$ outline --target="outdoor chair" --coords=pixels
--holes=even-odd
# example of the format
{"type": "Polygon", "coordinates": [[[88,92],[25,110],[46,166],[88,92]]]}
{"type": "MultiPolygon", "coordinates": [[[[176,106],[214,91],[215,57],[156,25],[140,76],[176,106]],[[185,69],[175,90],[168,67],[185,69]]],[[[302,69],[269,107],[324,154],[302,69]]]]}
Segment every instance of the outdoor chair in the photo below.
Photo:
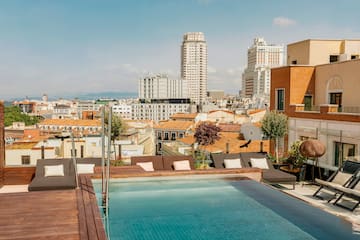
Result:
{"type": "Polygon", "coordinates": [[[72,159],[38,159],[36,166],[35,176],[31,183],[29,184],[28,189],[30,191],[53,190],[72,189],[76,189],[76,177],[74,164],[72,159]]]}
{"type": "Polygon", "coordinates": [[[317,191],[312,196],[322,199],[324,198],[320,195],[321,191],[326,189],[327,190],[333,192],[333,193],[332,197],[327,201],[329,202],[336,197],[337,194],[341,194],[340,188],[343,187],[349,187],[349,185],[354,179],[357,173],[360,169],[360,163],[351,161],[345,161],[343,165],[328,178],[327,181],[315,178],[315,182],[320,185],[320,186],[317,191]]]}
{"type": "Polygon", "coordinates": [[[356,180],[355,180],[351,183],[350,184],[348,188],[343,187],[339,187],[336,189],[340,192],[341,192],[339,196],[333,204],[346,209],[353,211],[359,206],[360,202],[360,171],[357,175],[356,180]],[[341,200],[345,197],[349,198],[355,201],[355,203],[354,205],[349,207],[348,205],[343,204],[341,200]]]}

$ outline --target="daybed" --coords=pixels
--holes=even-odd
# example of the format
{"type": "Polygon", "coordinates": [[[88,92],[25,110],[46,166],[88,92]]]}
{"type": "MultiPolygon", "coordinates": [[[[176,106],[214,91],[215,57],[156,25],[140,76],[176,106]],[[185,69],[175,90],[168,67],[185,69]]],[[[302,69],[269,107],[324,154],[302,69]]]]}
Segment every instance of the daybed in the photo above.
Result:
{"type": "Polygon", "coordinates": [[[271,161],[267,156],[266,153],[248,152],[240,152],[242,153],[230,154],[211,154],[214,164],[215,168],[225,168],[225,163],[226,159],[240,159],[241,164],[241,168],[257,167],[262,169],[263,173],[262,174],[262,180],[270,184],[292,184],[294,190],[296,181],[296,176],[283,172],[274,168],[271,161]]]}
{"type": "Polygon", "coordinates": [[[75,168],[72,159],[38,159],[36,167],[35,176],[31,183],[29,184],[28,189],[30,191],[53,190],[70,189],[76,188],[76,181],[75,168]]]}

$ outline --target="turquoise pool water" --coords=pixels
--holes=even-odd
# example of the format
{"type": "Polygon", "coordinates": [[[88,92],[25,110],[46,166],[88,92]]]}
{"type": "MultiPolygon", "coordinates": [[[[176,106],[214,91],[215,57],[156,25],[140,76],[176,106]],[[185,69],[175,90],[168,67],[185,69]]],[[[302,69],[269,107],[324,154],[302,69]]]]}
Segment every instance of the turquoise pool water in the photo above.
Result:
{"type": "MultiPolygon", "coordinates": [[[[359,235],[353,234],[351,224],[345,221],[271,188],[250,180],[185,178],[181,179],[149,179],[139,180],[111,181],[110,186],[109,231],[110,239],[132,239],[157,240],[164,239],[168,240],[187,239],[246,239],[283,240],[295,239],[299,240],[314,239],[360,239],[359,235]]],[[[95,192],[100,193],[101,184],[102,183],[94,181],[95,192]]],[[[97,195],[100,202],[100,194],[97,195]]]]}

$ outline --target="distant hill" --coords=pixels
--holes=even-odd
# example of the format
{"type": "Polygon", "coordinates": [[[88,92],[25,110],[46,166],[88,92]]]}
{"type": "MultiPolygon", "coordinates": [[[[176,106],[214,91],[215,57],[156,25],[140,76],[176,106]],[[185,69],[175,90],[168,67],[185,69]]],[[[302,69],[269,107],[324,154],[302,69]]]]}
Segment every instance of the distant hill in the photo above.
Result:
{"type": "MultiPolygon", "coordinates": [[[[54,95],[49,95],[49,101],[57,100],[62,98],[63,99],[74,99],[76,98],[82,100],[95,100],[100,98],[121,99],[137,98],[138,94],[135,92],[93,92],[91,93],[78,93],[80,94],[73,93],[61,95],[53,96],[54,95]]],[[[7,104],[8,102],[12,103],[14,101],[24,100],[26,98],[24,97],[13,97],[15,98],[6,99],[7,104]]],[[[43,96],[28,96],[27,98],[30,100],[41,100],[43,96]]]]}

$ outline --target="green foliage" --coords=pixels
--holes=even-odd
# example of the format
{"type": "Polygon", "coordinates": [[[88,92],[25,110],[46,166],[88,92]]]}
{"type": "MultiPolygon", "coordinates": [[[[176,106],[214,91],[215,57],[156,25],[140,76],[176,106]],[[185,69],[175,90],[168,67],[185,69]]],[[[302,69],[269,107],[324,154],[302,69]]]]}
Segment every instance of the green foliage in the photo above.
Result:
{"type": "Polygon", "coordinates": [[[262,124],[261,128],[264,134],[271,139],[275,139],[276,162],[279,163],[279,148],[278,150],[279,142],[279,138],[283,137],[287,134],[288,124],[288,119],[286,115],[275,111],[271,111],[271,112],[266,113],[262,121],[262,124]]]}
{"type": "MultiPolygon", "coordinates": [[[[217,134],[220,132],[220,128],[215,125],[211,123],[205,122],[199,124],[195,131],[194,138],[195,136],[196,141],[198,144],[206,147],[207,146],[215,143],[216,140],[220,139],[220,136],[217,134]]],[[[206,155],[204,150],[202,162],[198,167],[199,168],[205,169],[209,166],[205,162],[206,155]]]]}
{"type": "Polygon", "coordinates": [[[27,114],[22,113],[20,108],[16,106],[6,106],[4,109],[4,116],[5,126],[10,126],[14,123],[12,122],[24,122],[26,126],[31,125],[37,124],[39,121],[40,120],[36,117],[27,115],[27,114]]]}
{"type": "Polygon", "coordinates": [[[289,159],[288,163],[290,163],[294,165],[296,167],[301,167],[303,164],[307,159],[307,158],[303,156],[300,152],[300,146],[302,142],[303,141],[298,140],[298,141],[293,142],[288,152],[289,154],[289,159]]]}
{"type": "Polygon", "coordinates": [[[288,118],[285,114],[279,113],[275,111],[271,111],[266,114],[263,119],[261,128],[264,134],[268,137],[272,139],[274,139],[279,137],[283,137],[286,135],[288,128],[288,118]]]}
{"type": "MultiPolygon", "coordinates": [[[[121,133],[125,128],[126,127],[124,122],[123,121],[120,117],[116,115],[112,115],[111,128],[111,140],[113,141],[119,137],[121,133]]],[[[108,123],[108,113],[105,113],[105,123],[108,123]]]]}

